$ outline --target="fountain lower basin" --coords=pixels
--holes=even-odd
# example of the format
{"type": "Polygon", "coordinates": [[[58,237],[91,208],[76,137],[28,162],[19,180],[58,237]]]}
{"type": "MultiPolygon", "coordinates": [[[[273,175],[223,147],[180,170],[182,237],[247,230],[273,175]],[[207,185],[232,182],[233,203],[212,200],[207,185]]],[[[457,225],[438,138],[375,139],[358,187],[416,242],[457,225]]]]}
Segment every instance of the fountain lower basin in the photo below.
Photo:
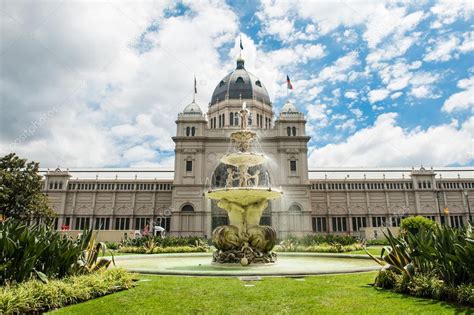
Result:
{"type": "Polygon", "coordinates": [[[171,275],[209,276],[297,276],[360,272],[365,272],[381,269],[376,263],[367,256],[363,255],[331,254],[303,253],[279,253],[278,264],[255,264],[244,267],[238,264],[216,264],[211,262],[211,253],[193,253],[191,254],[149,254],[122,256],[115,257],[116,267],[121,267],[133,272],[148,274],[171,275]]]}

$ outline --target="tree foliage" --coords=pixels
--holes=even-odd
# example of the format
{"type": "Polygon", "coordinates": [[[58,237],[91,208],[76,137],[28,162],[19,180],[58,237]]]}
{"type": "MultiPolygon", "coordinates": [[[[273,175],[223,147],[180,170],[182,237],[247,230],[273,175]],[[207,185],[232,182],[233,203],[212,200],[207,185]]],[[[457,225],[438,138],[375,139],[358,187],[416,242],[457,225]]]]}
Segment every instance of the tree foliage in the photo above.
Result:
{"type": "Polygon", "coordinates": [[[25,159],[19,157],[14,153],[12,153],[0,158],[0,212],[4,218],[14,218],[26,220],[37,217],[47,218],[51,218],[55,216],[54,211],[49,207],[46,196],[41,192],[43,184],[39,172],[39,163],[33,162],[29,162],[25,159]]]}
{"type": "Polygon", "coordinates": [[[422,229],[431,230],[436,226],[436,222],[422,216],[412,216],[402,219],[400,228],[402,233],[405,233],[410,232],[413,234],[419,233],[417,232],[422,229]]]}

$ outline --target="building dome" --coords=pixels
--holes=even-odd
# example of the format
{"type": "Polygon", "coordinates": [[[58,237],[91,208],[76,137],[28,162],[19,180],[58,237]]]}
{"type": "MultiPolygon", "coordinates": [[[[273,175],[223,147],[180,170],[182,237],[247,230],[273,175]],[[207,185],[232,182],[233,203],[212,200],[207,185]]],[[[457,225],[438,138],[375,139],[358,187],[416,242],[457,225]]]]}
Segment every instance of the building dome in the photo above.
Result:
{"type": "Polygon", "coordinates": [[[202,115],[202,112],[198,104],[194,101],[193,102],[186,106],[183,111],[183,114],[188,115],[194,115],[192,114],[198,115],[202,115]]]}
{"type": "Polygon", "coordinates": [[[217,85],[212,95],[211,101],[211,105],[216,104],[218,101],[222,101],[228,99],[251,99],[255,98],[258,101],[271,105],[270,99],[267,90],[259,79],[245,69],[243,59],[239,58],[237,61],[237,66],[235,70],[225,76],[217,85]]]}
{"type": "Polygon", "coordinates": [[[281,111],[283,113],[297,113],[298,111],[294,105],[291,102],[287,101],[284,105],[281,111]]]}

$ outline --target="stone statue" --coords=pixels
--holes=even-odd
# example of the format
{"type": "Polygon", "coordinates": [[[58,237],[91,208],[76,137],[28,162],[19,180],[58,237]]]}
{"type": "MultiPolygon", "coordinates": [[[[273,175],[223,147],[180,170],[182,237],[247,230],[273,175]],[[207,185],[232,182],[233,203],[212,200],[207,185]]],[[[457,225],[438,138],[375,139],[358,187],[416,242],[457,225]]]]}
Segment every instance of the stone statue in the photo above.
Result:
{"type": "Polygon", "coordinates": [[[227,188],[232,187],[233,187],[233,182],[235,179],[234,174],[235,176],[235,172],[231,167],[227,168],[227,173],[226,186],[227,188]]]}
{"type": "Polygon", "coordinates": [[[246,108],[246,102],[244,102],[240,111],[241,125],[241,130],[246,130],[247,128],[248,120],[248,116],[249,112],[246,108]]]}

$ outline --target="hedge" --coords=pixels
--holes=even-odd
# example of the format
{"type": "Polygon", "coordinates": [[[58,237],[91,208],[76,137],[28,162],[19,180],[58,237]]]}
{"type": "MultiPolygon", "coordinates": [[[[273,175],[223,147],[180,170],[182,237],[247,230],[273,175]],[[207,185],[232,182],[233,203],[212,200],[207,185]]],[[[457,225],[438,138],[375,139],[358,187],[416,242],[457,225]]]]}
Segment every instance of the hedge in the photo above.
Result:
{"type": "Polygon", "coordinates": [[[160,246],[155,247],[151,250],[144,247],[125,246],[118,249],[118,252],[123,253],[130,253],[149,254],[172,253],[187,253],[200,252],[204,252],[208,251],[208,247],[198,246],[185,246],[163,247],[158,247],[160,246]]]}

